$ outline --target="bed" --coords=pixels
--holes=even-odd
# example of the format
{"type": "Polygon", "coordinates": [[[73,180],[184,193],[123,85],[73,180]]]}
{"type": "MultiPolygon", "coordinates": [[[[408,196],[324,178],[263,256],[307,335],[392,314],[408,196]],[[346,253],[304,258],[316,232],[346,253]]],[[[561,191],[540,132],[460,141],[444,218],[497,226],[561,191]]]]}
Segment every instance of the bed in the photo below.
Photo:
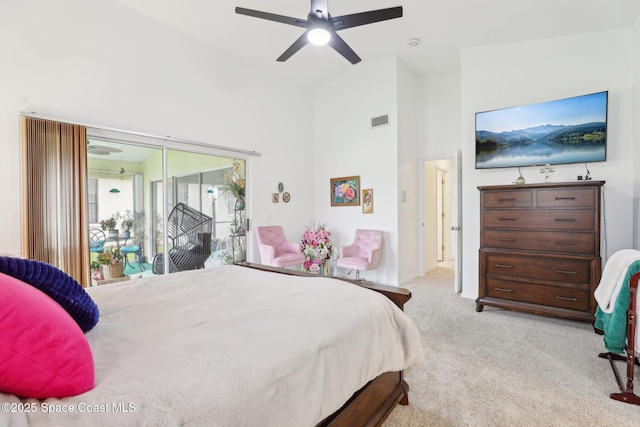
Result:
{"type": "Polygon", "coordinates": [[[86,290],[100,309],[100,321],[86,335],[95,363],[95,388],[79,395],[55,399],[22,399],[10,394],[0,394],[3,409],[17,409],[0,412],[0,420],[16,426],[191,425],[251,426],[380,425],[398,403],[408,404],[408,387],[403,377],[403,370],[424,362],[418,328],[401,310],[410,295],[405,289],[312,276],[305,273],[250,264],[240,266],[221,266],[94,287],[86,290]]]}

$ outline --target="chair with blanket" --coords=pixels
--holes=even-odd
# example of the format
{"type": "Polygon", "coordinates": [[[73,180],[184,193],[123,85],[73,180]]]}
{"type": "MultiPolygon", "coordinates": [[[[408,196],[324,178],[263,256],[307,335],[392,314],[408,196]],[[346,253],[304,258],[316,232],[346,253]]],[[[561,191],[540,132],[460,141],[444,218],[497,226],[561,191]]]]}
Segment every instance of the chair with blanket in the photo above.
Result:
{"type": "MultiPolygon", "coordinates": [[[[167,220],[167,232],[169,244],[169,272],[183,271],[204,268],[205,261],[211,254],[212,222],[212,218],[182,203],[178,203],[172,210],[167,220]]],[[[153,258],[152,270],[154,274],[163,274],[165,258],[164,253],[159,253],[153,258]]]]}
{"type": "Polygon", "coordinates": [[[340,256],[337,260],[336,266],[340,267],[350,269],[349,273],[354,270],[356,271],[356,280],[360,280],[360,271],[372,270],[378,267],[380,261],[383,238],[383,232],[379,230],[372,230],[356,229],[353,243],[340,248],[340,256]]]}
{"type": "Polygon", "coordinates": [[[639,364],[637,356],[640,340],[636,323],[638,303],[636,294],[638,283],[640,279],[640,251],[633,249],[624,249],[614,253],[606,263],[599,284],[594,293],[594,297],[598,303],[595,316],[594,330],[604,336],[604,345],[608,352],[600,353],[599,357],[608,359],[613,370],[620,392],[609,394],[612,399],[640,406],[640,397],[633,393],[634,366],[639,364]],[[613,360],[627,360],[627,385],[625,390],[613,360]]]}
{"type": "Polygon", "coordinates": [[[304,263],[305,257],[301,250],[301,246],[299,243],[287,241],[281,226],[277,225],[271,226],[260,226],[256,227],[256,236],[262,264],[278,267],[285,267],[304,263]]]}

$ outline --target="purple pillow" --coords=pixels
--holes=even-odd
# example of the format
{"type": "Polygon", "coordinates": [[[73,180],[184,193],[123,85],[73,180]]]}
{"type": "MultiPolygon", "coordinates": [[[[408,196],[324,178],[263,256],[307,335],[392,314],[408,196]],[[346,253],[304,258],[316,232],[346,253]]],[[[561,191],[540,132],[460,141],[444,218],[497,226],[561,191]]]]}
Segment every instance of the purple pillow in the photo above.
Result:
{"type": "Polygon", "coordinates": [[[63,307],[78,324],[84,333],[89,331],[97,324],[99,317],[99,309],[95,303],[81,285],[74,279],[58,268],[41,261],[12,257],[0,256],[0,272],[13,277],[23,282],[28,283],[46,294],[63,307]]]}

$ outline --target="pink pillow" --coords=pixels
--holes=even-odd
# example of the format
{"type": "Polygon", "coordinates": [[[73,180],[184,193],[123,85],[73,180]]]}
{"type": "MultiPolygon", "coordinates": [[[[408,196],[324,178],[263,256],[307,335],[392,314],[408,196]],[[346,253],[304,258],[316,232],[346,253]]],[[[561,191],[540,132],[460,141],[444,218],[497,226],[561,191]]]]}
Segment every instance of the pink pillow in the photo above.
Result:
{"type": "Polygon", "coordinates": [[[10,393],[21,397],[43,399],[53,397],[59,398],[79,394],[94,388],[94,365],[90,346],[80,327],[60,305],[41,291],[32,286],[10,276],[0,273],[0,392],[10,393]]]}

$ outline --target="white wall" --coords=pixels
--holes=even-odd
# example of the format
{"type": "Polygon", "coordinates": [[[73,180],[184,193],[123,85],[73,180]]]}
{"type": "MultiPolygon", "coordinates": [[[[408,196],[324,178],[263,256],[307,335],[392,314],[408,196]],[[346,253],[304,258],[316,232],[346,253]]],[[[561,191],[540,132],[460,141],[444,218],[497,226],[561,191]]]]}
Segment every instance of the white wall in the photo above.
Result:
{"type": "MultiPolygon", "coordinates": [[[[607,90],[609,94],[607,162],[589,164],[593,180],[607,180],[604,189],[605,198],[604,215],[606,222],[603,232],[604,258],[619,249],[633,247],[633,199],[633,125],[632,33],[629,29],[545,40],[463,49],[461,53],[462,134],[464,203],[463,222],[464,235],[463,264],[463,296],[476,298],[478,285],[479,207],[478,185],[509,184],[517,177],[517,169],[495,170],[474,170],[474,112],[539,102],[607,90]]],[[[583,165],[559,165],[552,178],[553,182],[574,181],[576,176],[585,172],[583,165]]],[[[538,168],[523,168],[522,173],[528,183],[542,182],[543,178],[538,168]]]]}
{"type": "Polygon", "coordinates": [[[403,284],[418,276],[419,270],[419,244],[420,234],[415,231],[420,229],[421,217],[419,216],[420,194],[419,170],[422,166],[419,157],[418,143],[419,127],[419,91],[418,80],[412,70],[402,62],[398,61],[397,70],[398,136],[397,140],[398,158],[397,170],[398,176],[398,192],[397,196],[398,210],[398,253],[397,257],[398,269],[398,284],[403,284]]]}
{"type": "Polygon", "coordinates": [[[58,0],[3,1],[0,7],[0,51],[3,55],[0,70],[0,179],[3,183],[0,193],[5,208],[0,211],[0,252],[20,253],[20,191],[15,178],[20,176],[19,111],[27,111],[67,120],[252,150],[264,153],[262,157],[252,158],[250,168],[250,214],[256,223],[281,223],[289,235],[297,232],[313,212],[314,199],[304,175],[311,179],[308,160],[312,147],[312,125],[311,94],[274,77],[234,57],[138,13],[113,0],[58,0]],[[280,180],[292,196],[290,204],[272,205],[271,196],[280,180]]]}
{"type": "Polygon", "coordinates": [[[425,77],[422,82],[422,94],[424,106],[422,119],[420,124],[423,144],[421,150],[421,154],[424,160],[437,160],[454,157],[455,148],[461,148],[461,90],[459,73],[447,73],[430,75],[425,77]]]}
{"type": "MultiPolygon", "coordinates": [[[[317,189],[314,204],[317,220],[327,223],[335,244],[339,247],[352,242],[355,229],[360,228],[382,230],[385,236],[380,268],[363,274],[367,279],[390,284],[398,284],[398,268],[396,260],[398,253],[398,152],[397,61],[393,58],[360,62],[349,71],[317,90],[314,96],[314,151],[306,158],[310,173],[309,186],[317,189]],[[330,178],[359,175],[361,188],[372,188],[374,197],[374,214],[362,214],[362,206],[348,207],[330,207],[330,178]],[[370,118],[389,113],[389,126],[370,129],[370,118]]],[[[345,270],[339,268],[337,273],[341,275],[347,274],[345,270]]]]}

